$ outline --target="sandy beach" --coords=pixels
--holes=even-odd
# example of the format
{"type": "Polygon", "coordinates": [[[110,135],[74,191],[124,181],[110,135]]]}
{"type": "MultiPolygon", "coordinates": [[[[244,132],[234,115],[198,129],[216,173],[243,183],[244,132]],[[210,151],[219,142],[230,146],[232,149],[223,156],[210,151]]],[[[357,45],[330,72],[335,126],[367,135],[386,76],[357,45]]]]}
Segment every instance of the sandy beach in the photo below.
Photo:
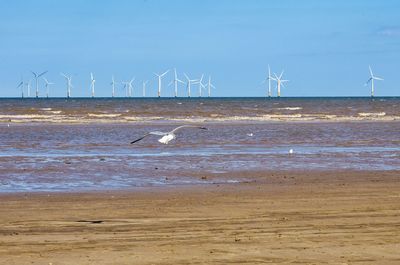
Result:
{"type": "Polygon", "coordinates": [[[400,264],[400,173],[396,171],[376,172],[243,172],[238,174],[255,176],[254,180],[247,183],[203,185],[172,187],[144,188],[126,191],[73,193],[17,193],[0,195],[0,264],[219,264],[400,264]]]}

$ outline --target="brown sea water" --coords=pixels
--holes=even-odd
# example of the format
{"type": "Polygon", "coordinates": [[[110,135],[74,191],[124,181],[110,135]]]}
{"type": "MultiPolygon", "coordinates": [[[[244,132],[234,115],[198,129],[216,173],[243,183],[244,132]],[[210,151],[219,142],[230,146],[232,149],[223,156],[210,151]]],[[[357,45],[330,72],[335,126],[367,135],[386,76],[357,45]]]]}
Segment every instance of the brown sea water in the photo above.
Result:
{"type": "Polygon", "coordinates": [[[244,177],[229,177],[229,173],[248,171],[323,170],[400,170],[400,98],[394,98],[292,98],[270,99],[261,98],[187,99],[136,99],[0,99],[0,192],[27,191],[64,191],[120,189],[156,185],[204,184],[249,181],[244,177]],[[177,133],[177,138],[166,145],[159,144],[155,135],[133,145],[128,143],[149,131],[168,131],[181,124],[200,124],[207,127],[207,131],[186,128],[177,133]],[[204,179],[200,176],[213,176],[204,179]],[[288,153],[293,148],[293,154],[288,153]]]}

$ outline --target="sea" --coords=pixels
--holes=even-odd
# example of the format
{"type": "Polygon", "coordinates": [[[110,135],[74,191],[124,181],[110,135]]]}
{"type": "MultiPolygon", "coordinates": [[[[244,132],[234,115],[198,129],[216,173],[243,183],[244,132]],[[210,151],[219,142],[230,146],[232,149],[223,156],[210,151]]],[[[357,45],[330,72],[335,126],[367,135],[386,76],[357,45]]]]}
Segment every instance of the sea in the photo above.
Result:
{"type": "Polygon", "coordinates": [[[61,98],[0,98],[0,193],[17,192],[61,192],[119,190],[158,186],[200,185],[246,182],[253,172],[302,171],[321,171],[352,170],[379,171],[400,170],[400,97],[353,98],[355,97],[324,98],[73,98],[69,99],[61,98]],[[169,131],[178,126],[188,124],[204,126],[209,130],[185,128],[176,133],[176,138],[166,145],[158,143],[159,136],[150,136],[134,144],[129,143],[151,131],[169,131]]]}

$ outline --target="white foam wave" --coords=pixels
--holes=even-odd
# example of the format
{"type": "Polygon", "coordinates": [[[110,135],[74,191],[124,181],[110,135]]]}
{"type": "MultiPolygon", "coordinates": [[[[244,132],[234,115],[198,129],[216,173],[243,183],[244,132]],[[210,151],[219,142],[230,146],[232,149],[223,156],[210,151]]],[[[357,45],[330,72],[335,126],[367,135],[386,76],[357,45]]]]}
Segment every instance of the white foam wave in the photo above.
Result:
{"type": "Polygon", "coordinates": [[[330,122],[353,121],[400,121],[400,116],[388,115],[382,112],[383,113],[359,113],[353,116],[326,114],[270,114],[251,116],[224,116],[215,113],[207,117],[201,116],[175,117],[149,116],[121,116],[121,114],[102,114],[64,115],[57,113],[57,115],[41,114],[26,114],[4,115],[0,115],[0,122],[9,122],[9,120],[18,123],[40,122],[47,123],[118,123],[163,121],[184,122],[194,122],[198,123],[205,122],[283,122],[299,121],[301,122],[314,121],[326,121],[330,122]]]}
{"type": "Polygon", "coordinates": [[[364,117],[379,117],[386,116],[386,113],[384,112],[380,112],[376,113],[358,113],[359,116],[364,117]]]}
{"type": "Polygon", "coordinates": [[[300,110],[304,108],[300,107],[285,107],[283,108],[277,108],[277,110],[292,110],[290,111],[296,110],[300,110]]]}
{"type": "Polygon", "coordinates": [[[86,115],[90,116],[88,117],[104,118],[112,118],[117,117],[122,115],[120,114],[100,114],[90,113],[86,115]]]}

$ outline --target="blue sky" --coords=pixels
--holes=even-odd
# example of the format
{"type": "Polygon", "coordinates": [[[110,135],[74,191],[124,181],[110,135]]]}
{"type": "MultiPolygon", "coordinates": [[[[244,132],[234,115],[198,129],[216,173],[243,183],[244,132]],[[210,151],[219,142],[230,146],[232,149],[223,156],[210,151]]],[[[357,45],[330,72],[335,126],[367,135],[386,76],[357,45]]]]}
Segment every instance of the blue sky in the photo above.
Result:
{"type": "MultiPolygon", "coordinates": [[[[266,86],[260,82],[265,78],[268,64],[275,73],[285,69],[284,77],[290,80],[282,90],[282,96],[369,96],[369,88],[363,85],[368,77],[368,65],[371,64],[376,75],[384,77],[385,81],[376,83],[376,95],[400,95],[400,1],[394,0],[377,1],[367,0],[332,1],[310,0],[242,0],[163,1],[149,0],[144,1],[44,0],[0,0],[0,96],[19,96],[20,92],[16,88],[22,73],[26,80],[32,77],[29,70],[38,71],[50,70],[46,78],[56,83],[51,89],[51,96],[65,96],[65,79],[58,73],[63,72],[74,75],[72,96],[90,96],[90,71],[96,76],[96,95],[108,97],[111,93],[110,81],[113,73],[117,81],[126,80],[136,77],[135,87],[137,95],[141,80],[150,80],[147,93],[152,96],[156,95],[156,79],[153,73],[176,67],[181,77],[183,72],[196,79],[202,74],[211,75],[216,89],[212,94],[216,96],[265,96],[266,86]]],[[[171,96],[173,88],[164,86],[162,95],[171,96]]],[[[123,96],[123,89],[119,85],[117,94],[123,96]]],[[[172,75],[168,75],[163,85],[170,82],[172,75]]],[[[43,83],[39,94],[44,95],[43,83]]],[[[181,96],[185,88],[180,86],[181,96]]]]}

